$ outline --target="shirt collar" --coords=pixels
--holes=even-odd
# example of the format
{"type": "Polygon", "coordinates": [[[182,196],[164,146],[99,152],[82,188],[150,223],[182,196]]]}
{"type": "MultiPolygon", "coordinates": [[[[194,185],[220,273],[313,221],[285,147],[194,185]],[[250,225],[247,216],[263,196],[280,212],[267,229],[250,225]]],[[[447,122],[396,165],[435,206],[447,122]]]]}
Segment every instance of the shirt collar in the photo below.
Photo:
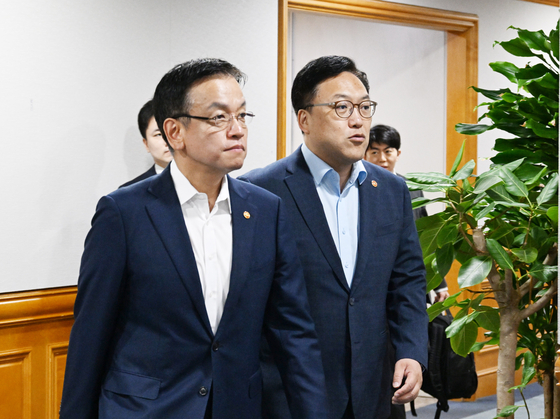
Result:
{"type": "MultiPolygon", "coordinates": [[[[315,181],[316,186],[320,185],[326,175],[331,171],[337,174],[334,169],[312,152],[304,143],[301,148],[305,160],[315,181]]],[[[349,185],[353,185],[356,181],[361,185],[367,176],[366,170],[362,160],[360,160],[352,164],[352,171],[345,187],[349,185]]]]}
{"type": "MultiPolygon", "coordinates": [[[[171,165],[170,170],[171,175],[177,194],[180,204],[183,205],[189,201],[198,194],[200,194],[183,174],[179,169],[174,159],[170,164],[171,165]]],[[[219,203],[223,201],[226,203],[229,213],[231,213],[231,205],[229,197],[228,177],[224,176],[221,186],[215,205],[221,204],[219,203]]]]}
{"type": "Polygon", "coordinates": [[[160,166],[156,163],[155,162],[154,167],[156,174],[160,174],[165,168],[160,166]]]}

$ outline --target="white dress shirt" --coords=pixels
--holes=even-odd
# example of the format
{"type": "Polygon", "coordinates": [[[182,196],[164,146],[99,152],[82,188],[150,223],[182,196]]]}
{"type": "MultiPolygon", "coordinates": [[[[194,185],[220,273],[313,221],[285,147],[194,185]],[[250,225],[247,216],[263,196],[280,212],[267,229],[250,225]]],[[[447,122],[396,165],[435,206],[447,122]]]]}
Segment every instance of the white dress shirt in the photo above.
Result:
{"type": "Polygon", "coordinates": [[[229,290],[232,259],[232,222],[227,175],[223,179],[221,188],[212,211],[209,210],[208,195],[198,192],[181,172],[174,161],[172,161],[170,170],[179,201],[181,205],[185,222],[196,261],[206,308],[212,330],[215,334],[219,325],[229,290]]]}
{"type": "Polygon", "coordinates": [[[365,180],[367,173],[361,160],[353,164],[351,175],[341,192],[340,187],[340,176],[336,171],[311,151],[307,146],[302,144],[302,153],[313,177],[318,194],[324,210],[328,225],[340,258],[348,285],[351,287],[357,256],[359,233],[359,193],[358,186],[365,180]]]}

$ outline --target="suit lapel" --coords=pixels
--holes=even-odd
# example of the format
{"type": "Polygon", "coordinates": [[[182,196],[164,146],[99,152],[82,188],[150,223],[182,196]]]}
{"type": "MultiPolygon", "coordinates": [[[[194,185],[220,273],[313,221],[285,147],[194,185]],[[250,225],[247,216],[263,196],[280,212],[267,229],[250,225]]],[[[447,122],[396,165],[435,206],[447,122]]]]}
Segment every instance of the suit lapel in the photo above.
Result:
{"type": "Polygon", "coordinates": [[[169,167],[158,176],[153,178],[149,191],[157,198],[145,206],[150,219],[159,235],[176,269],[200,316],[207,331],[212,334],[211,328],[206,309],[196,262],[186,227],[181,207],[174,186],[169,167]]]}
{"type": "Polygon", "coordinates": [[[228,177],[228,181],[232,216],[232,263],[230,279],[230,286],[223,313],[217,333],[221,330],[222,326],[228,322],[230,317],[235,313],[235,307],[242,292],[245,290],[244,285],[249,275],[249,269],[254,256],[252,252],[256,225],[256,221],[259,216],[258,209],[252,202],[251,195],[245,187],[243,182],[228,177]]]}
{"type": "Polygon", "coordinates": [[[358,245],[357,259],[353,278],[352,287],[356,289],[365,273],[369,274],[367,268],[367,262],[372,258],[369,256],[374,250],[374,238],[376,234],[377,222],[377,218],[380,213],[379,208],[380,203],[378,198],[379,190],[377,186],[379,180],[369,170],[367,176],[359,187],[359,203],[360,207],[359,211],[360,217],[359,223],[360,227],[358,245]]]}
{"type": "Polygon", "coordinates": [[[290,191],[299,210],[322,252],[326,260],[330,265],[334,272],[339,282],[345,289],[349,291],[348,284],[342,266],[339,255],[332,237],[314,181],[300,149],[295,154],[295,158],[287,168],[287,175],[285,179],[285,183],[290,191]]]}

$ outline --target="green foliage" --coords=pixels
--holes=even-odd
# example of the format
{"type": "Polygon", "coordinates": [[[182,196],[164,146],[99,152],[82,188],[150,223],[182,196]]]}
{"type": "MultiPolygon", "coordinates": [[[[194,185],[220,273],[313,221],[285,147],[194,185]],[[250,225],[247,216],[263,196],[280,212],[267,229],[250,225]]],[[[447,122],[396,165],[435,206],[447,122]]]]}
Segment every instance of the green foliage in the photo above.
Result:
{"type": "MultiPolygon", "coordinates": [[[[461,166],[465,147],[464,143],[448,175],[433,172],[406,174],[410,189],[441,193],[437,199],[419,198],[413,204],[415,208],[436,202],[444,203],[445,208],[442,212],[416,221],[428,274],[428,290],[433,289],[448,272],[454,259],[461,264],[458,279],[462,292],[428,308],[430,320],[446,309],[453,306],[460,310],[446,332],[455,351],[463,356],[486,345],[499,343],[501,310],[513,300],[506,301],[514,292],[518,297],[515,301],[520,312],[535,305],[557,281],[558,269],[556,264],[558,228],[558,142],[559,60],[558,45],[559,25],[548,34],[515,28],[517,37],[509,41],[495,43],[514,56],[531,58],[531,62],[521,68],[509,62],[494,62],[490,66],[509,80],[516,87],[491,90],[472,87],[489,101],[478,106],[487,108],[476,124],[456,124],[456,131],[468,135],[475,135],[492,130],[502,130],[507,138],[498,138],[494,145],[495,155],[489,170],[477,176],[473,174],[476,162],[470,161],[461,166]],[[472,292],[469,288],[482,283],[488,277],[494,290],[472,292]],[[485,339],[477,343],[479,329],[485,330],[485,339]],[[509,295],[500,290],[511,287],[509,295]],[[495,303],[483,304],[492,299],[495,303]]],[[[554,367],[557,327],[557,297],[549,292],[546,297],[550,303],[541,303],[520,322],[518,337],[518,349],[525,348],[523,382],[521,390],[535,375],[554,367]]],[[[496,417],[508,417],[518,406],[508,406],[496,417]]]]}

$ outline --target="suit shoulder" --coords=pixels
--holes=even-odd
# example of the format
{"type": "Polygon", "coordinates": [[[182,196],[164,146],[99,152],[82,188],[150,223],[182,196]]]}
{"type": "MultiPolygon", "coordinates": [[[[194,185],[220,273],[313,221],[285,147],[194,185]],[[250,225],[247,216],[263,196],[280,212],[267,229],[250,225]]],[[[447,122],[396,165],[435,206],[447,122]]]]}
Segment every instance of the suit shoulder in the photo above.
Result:
{"type": "Polygon", "coordinates": [[[239,176],[239,179],[245,181],[258,185],[262,185],[267,183],[272,180],[280,180],[284,178],[286,171],[287,166],[289,162],[289,157],[287,157],[272,163],[268,165],[263,168],[254,169],[248,172],[243,175],[239,176]]]}
{"type": "Polygon", "coordinates": [[[132,185],[148,178],[155,175],[156,173],[155,169],[155,165],[151,167],[145,172],[133,179],[125,183],[118,187],[121,188],[126,187],[132,185]]]}
{"type": "Polygon", "coordinates": [[[247,193],[251,194],[251,196],[263,201],[276,202],[280,200],[278,196],[272,193],[260,186],[251,182],[246,181],[242,178],[237,179],[231,178],[229,180],[233,188],[239,188],[243,190],[247,193]]]}

